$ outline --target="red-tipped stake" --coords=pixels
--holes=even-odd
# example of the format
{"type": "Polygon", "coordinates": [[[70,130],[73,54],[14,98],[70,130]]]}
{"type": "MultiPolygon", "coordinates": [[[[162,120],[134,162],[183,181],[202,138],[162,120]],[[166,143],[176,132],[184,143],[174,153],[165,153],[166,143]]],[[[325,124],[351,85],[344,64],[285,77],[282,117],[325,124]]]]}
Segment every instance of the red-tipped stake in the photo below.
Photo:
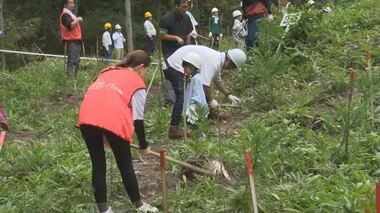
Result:
{"type": "Polygon", "coordinates": [[[1,151],[3,143],[4,143],[5,136],[6,132],[4,131],[3,130],[0,134],[0,151],[1,151]]]}
{"type": "Polygon", "coordinates": [[[165,153],[162,149],[160,152],[160,169],[161,173],[162,187],[163,205],[163,211],[166,213],[168,212],[168,198],[167,185],[165,171],[165,153]]]}
{"type": "Polygon", "coordinates": [[[256,195],[254,183],[253,172],[253,168],[252,164],[249,150],[246,150],[246,155],[245,155],[248,172],[249,177],[249,181],[251,193],[253,209],[254,209],[254,213],[258,213],[258,211],[256,195]]]}
{"type": "Polygon", "coordinates": [[[376,199],[377,213],[380,213],[380,183],[379,181],[376,185],[376,199]]]}

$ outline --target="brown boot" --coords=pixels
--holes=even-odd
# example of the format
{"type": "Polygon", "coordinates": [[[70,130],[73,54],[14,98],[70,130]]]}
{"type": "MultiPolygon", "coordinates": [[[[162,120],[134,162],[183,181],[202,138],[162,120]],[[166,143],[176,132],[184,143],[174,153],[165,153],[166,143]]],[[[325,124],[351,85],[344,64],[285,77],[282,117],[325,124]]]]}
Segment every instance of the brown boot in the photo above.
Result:
{"type": "MultiPolygon", "coordinates": [[[[185,133],[183,129],[182,129],[178,126],[171,126],[169,127],[169,131],[168,135],[169,139],[182,139],[184,137],[185,133]]],[[[192,136],[191,131],[186,133],[186,137],[190,137],[192,136]]]]}

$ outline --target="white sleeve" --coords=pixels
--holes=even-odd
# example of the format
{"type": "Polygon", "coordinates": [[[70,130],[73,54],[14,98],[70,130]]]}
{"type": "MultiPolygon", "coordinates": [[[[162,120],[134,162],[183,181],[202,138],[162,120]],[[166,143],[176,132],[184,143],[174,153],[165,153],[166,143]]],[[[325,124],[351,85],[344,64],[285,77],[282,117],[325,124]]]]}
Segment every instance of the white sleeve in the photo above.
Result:
{"type": "Polygon", "coordinates": [[[144,23],[144,28],[147,36],[150,37],[151,37],[150,33],[149,22],[148,24],[146,20],[144,23]]]}
{"type": "Polygon", "coordinates": [[[144,118],[144,110],[146,98],[146,90],[144,89],[139,89],[141,90],[137,90],[132,97],[131,102],[132,110],[132,114],[133,120],[143,120],[144,118]]]}

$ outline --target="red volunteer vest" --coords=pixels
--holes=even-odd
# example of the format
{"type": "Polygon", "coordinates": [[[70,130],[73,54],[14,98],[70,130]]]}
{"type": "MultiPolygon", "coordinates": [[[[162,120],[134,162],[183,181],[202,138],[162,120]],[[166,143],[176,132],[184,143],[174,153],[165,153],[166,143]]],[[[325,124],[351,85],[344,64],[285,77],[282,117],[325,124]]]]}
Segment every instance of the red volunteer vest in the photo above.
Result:
{"type": "Polygon", "coordinates": [[[131,104],[131,98],[136,91],[140,89],[145,89],[145,83],[138,74],[126,68],[118,68],[111,70],[107,68],[102,71],[98,77],[89,87],[82,102],[80,107],[78,123],[81,125],[86,124],[99,127],[107,130],[117,135],[127,141],[131,142],[134,129],[131,104]]]}
{"type": "Polygon", "coordinates": [[[63,41],[76,40],[81,40],[82,38],[80,23],[77,24],[74,28],[70,29],[66,28],[63,24],[62,21],[62,17],[64,14],[68,14],[69,15],[74,19],[76,17],[71,16],[71,14],[67,13],[64,11],[63,11],[60,16],[60,21],[61,37],[63,41]]]}

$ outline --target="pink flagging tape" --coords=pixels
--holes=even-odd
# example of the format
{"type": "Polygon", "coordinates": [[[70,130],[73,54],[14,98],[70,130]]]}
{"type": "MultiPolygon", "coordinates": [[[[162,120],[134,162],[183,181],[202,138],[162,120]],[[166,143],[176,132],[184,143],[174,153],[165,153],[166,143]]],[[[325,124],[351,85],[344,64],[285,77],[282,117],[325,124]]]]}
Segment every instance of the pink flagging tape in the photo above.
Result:
{"type": "Polygon", "coordinates": [[[0,151],[1,151],[5,138],[5,136],[6,132],[4,131],[3,130],[0,134],[0,151]]]}
{"type": "Polygon", "coordinates": [[[376,185],[376,203],[377,213],[380,213],[380,183],[379,181],[376,185]]]}
{"type": "Polygon", "coordinates": [[[250,152],[247,150],[245,155],[247,166],[248,171],[249,175],[253,175],[253,169],[251,160],[250,156],[250,152]]]}

